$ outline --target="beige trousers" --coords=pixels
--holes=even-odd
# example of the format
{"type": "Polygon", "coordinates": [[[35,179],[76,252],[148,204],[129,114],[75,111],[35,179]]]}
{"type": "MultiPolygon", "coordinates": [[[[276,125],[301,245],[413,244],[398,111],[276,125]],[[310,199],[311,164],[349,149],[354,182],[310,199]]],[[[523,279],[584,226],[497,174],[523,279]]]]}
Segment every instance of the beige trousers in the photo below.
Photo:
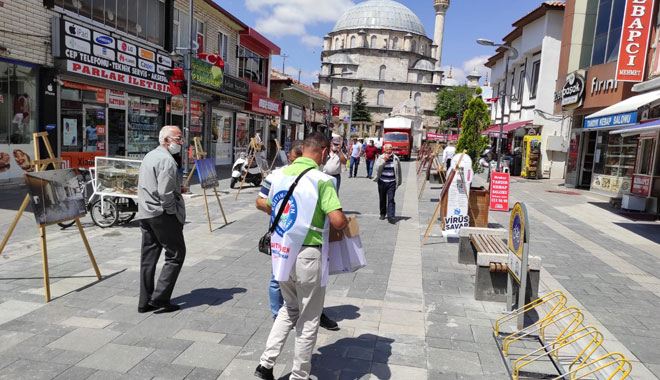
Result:
{"type": "Polygon", "coordinates": [[[321,287],[322,268],[320,247],[302,247],[295,264],[291,271],[289,279],[280,283],[281,292],[285,303],[279,311],[268,338],[265,350],[260,359],[260,363],[263,367],[270,368],[274,367],[276,360],[280,354],[289,333],[294,325],[296,330],[296,336],[293,366],[289,380],[306,380],[310,377],[312,352],[316,343],[321,313],[323,308],[325,293],[325,287],[321,287]]]}

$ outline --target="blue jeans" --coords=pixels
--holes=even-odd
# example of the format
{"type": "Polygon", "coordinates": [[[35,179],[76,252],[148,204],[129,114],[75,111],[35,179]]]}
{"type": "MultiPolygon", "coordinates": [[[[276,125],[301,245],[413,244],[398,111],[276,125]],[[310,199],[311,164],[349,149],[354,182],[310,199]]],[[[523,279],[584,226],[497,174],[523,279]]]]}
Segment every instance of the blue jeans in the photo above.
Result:
{"type": "Polygon", "coordinates": [[[332,175],[336,180],[336,189],[337,195],[338,195],[341,182],[341,174],[336,174],[338,175],[332,175]]]}
{"type": "Polygon", "coordinates": [[[351,156],[350,159],[349,176],[351,176],[356,177],[357,175],[358,168],[360,161],[360,157],[355,157],[351,156]]]}
{"type": "Polygon", "coordinates": [[[271,275],[271,278],[269,286],[269,294],[270,308],[274,318],[276,318],[278,312],[283,305],[284,301],[281,292],[279,282],[274,279],[274,275],[271,275]]]}
{"type": "Polygon", "coordinates": [[[389,218],[395,218],[395,201],[396,181],[386,182],[379,180],[378,185],[380,212],[381,217],[386,215],[389,218]]]}
{"type": "Polygon", "coordinates": [[[373,168],[375,161],[371,161],[367,159],[365,159],[366,161],[367,175],[369,178],[372,177],[373,172],[373,168]]]}

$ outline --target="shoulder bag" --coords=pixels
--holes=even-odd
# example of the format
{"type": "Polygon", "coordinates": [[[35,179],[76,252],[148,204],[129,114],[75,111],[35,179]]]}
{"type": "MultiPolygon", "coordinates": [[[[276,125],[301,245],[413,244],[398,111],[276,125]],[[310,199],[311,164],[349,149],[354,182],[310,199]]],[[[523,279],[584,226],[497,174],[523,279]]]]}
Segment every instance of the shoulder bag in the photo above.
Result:
{"type": "Polygon", "coordinates": [[[306,173],[313,168],[307,168],[297,177],[290,187],[286,195],[283,200],[275,218],[268,231],[268,232],[261,237],[258,247],[259,251],[267,255],[271,255],[271,244],[270,246],[272,232],[274,232],[278,224],[282,214],[293,192],[299,181],[306,173]]]}

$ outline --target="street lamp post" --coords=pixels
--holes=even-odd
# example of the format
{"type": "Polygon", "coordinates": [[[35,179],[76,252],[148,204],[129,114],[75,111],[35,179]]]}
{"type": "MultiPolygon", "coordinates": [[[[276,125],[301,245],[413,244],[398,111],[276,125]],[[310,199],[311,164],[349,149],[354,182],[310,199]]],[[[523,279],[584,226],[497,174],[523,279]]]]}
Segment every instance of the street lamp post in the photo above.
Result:
{"type": "Polygon", "coordinates": [[[509,54],[506,54],[504,77],[504,89],[500,92],[501,100],[501,114],[500,129],[497,141],[497,172],[501,172],[501,160],[502,162],[501,146],[503,134],[506,95],[508,80],[508,75],[509,61],[511,58],[515,60],[519,56],[517,49],[503,44],[495,44],[493,41],[485,39],[477,39],[477,43],[481,45],[488,46],[501,47],[508,50],[509,54]]]}

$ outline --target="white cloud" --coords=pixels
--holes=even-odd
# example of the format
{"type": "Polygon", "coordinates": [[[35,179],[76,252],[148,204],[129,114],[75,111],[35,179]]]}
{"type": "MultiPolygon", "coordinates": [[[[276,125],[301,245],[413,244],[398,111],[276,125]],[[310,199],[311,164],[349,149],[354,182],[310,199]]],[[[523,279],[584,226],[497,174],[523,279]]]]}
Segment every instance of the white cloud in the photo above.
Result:
{"type": "Polygon", "coordinates": [[[459,65],[451,65],[441,66],[445,76],[449,75],[450,67],[451,66],[452,77],[456,80],[458,84],[462,84],[466,83],[466,76],[475,69],[481,76],[480,80],[482,83],[487,72],[490,76],[490,69],[484,65],[489,57],[489,55],[481,55],[471,58],[459,65]]]}
{"type": "Polygon", "coordinates": [[[317,36],[312,35],[309,35],[301,37],[301,42],[307,46],[311,48],[318,48],[322,47],[323,43],[323,39],[317,36]]]}
{"type": "Polygon", "coordinates": [[[245,5],[249,10],[260,14],[255,26],[256,30],[264,34],[277,37],[288,36],[299,36],[302,43],[308,46],[314,45],[319,47],[322,43],[322,39],[318,36],[308,35],[307,26],[327,22],[334,22],[342,15],[345,10],[354,5],[353,1],[347,0],[320,1],[316,0],[245,0],[245,5]]]}

